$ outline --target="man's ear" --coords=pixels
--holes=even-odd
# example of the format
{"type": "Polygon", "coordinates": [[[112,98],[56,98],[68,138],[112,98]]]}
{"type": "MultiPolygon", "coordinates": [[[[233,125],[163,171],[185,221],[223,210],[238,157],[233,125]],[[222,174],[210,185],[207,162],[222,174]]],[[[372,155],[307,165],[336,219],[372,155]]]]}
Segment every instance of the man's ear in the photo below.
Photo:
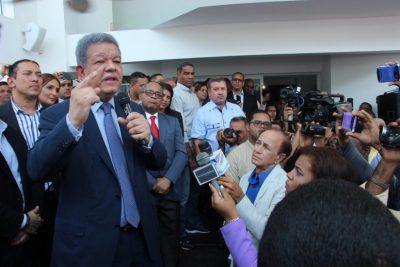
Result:
{"type": "Polygon", "coordinates": [[[285,153],[282,153],[278,154],[278,155],[275,162],[277,163],[281,163],[286,157],[286,154],[285,153]]]}
{"type": "Polygon", "coordinates": [[[15,78],[10,76],[7,78],[8,87],[9,86],[11,88],[15,88],[16,84],[15,83],[15,78]]]}
{"type": "Polygon", "coordinates": [[[77,68],[75,69],[79,80],[82,81],[84,79],[85,75],[85,68],[84,70],[83,66],[79,65],[75,67],[77,68]]]}

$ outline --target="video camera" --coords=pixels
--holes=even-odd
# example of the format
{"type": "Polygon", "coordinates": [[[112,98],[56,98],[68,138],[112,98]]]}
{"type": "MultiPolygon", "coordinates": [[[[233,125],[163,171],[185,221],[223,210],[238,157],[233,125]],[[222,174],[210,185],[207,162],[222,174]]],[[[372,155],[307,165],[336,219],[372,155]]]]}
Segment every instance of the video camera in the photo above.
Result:
{"type": "Polygon", "coordinates": [[[294,114],[293,118],[287,120],[294,123],[299,122],[303,123],[302,134],[311,135],[325,135],[325,130],[323,126],[333,127],[335,124],[335,119],[333,116],[333,112],[338,112],[337,105],[344,102],[345,98],[342,94],[328,94],[314,91],[303,94],[300,93],[300,87],[288,86],[280,90],[280,97],[291,107],[297,107],[299,112],[301,111],[299,115],[294,114]]]}
{"type": "Polygon", "coordinates": [[[304,123],[309,123],[313,122],[318,123],[325,126],[334,126],[335,119],[332,114],[337,111],[336,105],[341,102],[344,102],[344,96],[339,94],[323,94],[319,92],[310,92],[304,96],[304,105],[301,110],[300,121],[304,123]],[[339,102],[334,100],[339,97],[339,102]]]}
{"type": "Polygon", "coordinates": [[[299,87],[294,88],[296,87],[289,85],[291,86],[286,86],[286,87],[280,90],[280,98],[286,102],[290,107],[298,107],[302,105],[303,101],[302,102],[302,97],[300,93],[301,88],[299,87]]]}

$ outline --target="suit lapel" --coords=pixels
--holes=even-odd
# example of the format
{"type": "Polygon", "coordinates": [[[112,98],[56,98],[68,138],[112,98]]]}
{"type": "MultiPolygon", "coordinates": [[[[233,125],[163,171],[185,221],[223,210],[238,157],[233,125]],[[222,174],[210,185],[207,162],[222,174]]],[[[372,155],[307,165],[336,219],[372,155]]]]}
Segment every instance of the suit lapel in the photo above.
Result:
{"type": "MultiPolygon", "coordinates": [[[[20,128],[10,100],[2,106],[1,111],[1,118],[7,123],[7,127],[4,133],[5,136],[12,147],[18,159],[22,186],[26,195],[27,189],[27,179],[28,179],[25,167],[26,166],[27,150],[28,150],[26,141],[22,133],[20,128]]],[[[17,185],[15,181],[14,179],[15,184],[17,185]]]]}
{"type": "Polygon", "coordinates": [[[254,203],[255,204],[257,203],[259,199],[263,199],[263,195],[271,188],[274,188],[274,185],[272,184],[276,183],[276,179],[275,177],[277,174],[278,169],[276,168],[279,166],[275,166],[271,173],[269,174],[264,182],[261,187],[258,193],[254,203]]]}

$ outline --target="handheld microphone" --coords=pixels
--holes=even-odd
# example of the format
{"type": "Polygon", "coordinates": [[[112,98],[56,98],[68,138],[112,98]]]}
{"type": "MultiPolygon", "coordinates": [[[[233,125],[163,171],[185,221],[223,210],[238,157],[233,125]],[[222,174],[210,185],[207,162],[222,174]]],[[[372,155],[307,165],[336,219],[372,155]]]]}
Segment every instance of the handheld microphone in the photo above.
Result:
{"type": "MultiPolygon", "coordinates": [[[[196,161],[200,168],[201,167],[208,165],[212,165],[214,164],[210,162],[210,157],[212,153],[212,150],[210,145],[206,140],[202,140],[199,145],[200,151],[200,152],[196,157],[196,161]]],[[[217,180],[218,174],[216,174],[216,177],[210,181],[211,185],[216,189],[221,197],[223,197],[223,192],[222,194],[221,188],[217,180]]]]}
{"type": "Polygon", "coordinates": [[[130,99],[127,93],[123,92],[119,92],[117,96],[118,103],[123,109],[126,115],[128,115],[133,112],[130,105],[130,99]]]}
{"type": "MultiPolygon", "coordinates": [[[[127,116],[131,113],[133,112],[131,107],[130,104],[131,101],[127,93],[123,92],[121,92],[117,94],[116,98],[120,107],[124,110],[124,112],[126,115],[127,116]]],[[[147,146],[147,145],[144,140],[134,140],[143,146],[147,146]]]]}

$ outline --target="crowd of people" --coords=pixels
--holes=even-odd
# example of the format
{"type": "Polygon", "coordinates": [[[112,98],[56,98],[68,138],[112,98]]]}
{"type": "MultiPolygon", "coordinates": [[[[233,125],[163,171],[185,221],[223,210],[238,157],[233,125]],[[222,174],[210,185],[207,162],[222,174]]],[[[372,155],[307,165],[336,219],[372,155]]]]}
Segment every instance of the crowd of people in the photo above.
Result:
{"type": "Polygon", "coordinates": [[[382,141],[380,128],[391,129],[395,138],[399,138],[400,119],[387,125],[375,116],[369,103],[365,102],[351,114],[358,118],[358,132],[348,131],[342,127],[343,111],[332,113],[333,123],[323,126],[323,133],[303,132],[304,124],[291,120],[302,111],[281,99],[276,102],[271,101],[271,92],[263,90],[261,99],[255,94],[253,81],[240,72],[233,73],[229,79],[225,77],[196,81],[194,64],[185,62],[177,66],[176,77],[167,78],[159,72],[150,76],[140,72],[131,73],[128,93],[119,93],[123,76],[121,53],[117,41],[110,34],[94,33],[83,36],[76,46],[78,84],[64,72],[42,73],[38,62],[27,59],[19,60],[1,69],[0,102],[0,266],[165,266],[179,266],[180,251],[196,249],[196,245],[187,237],[191,234],[206,234],[210,232],[199,209],[200,195],[207,191],[211,206],[220,214],[217,224],[222,223],[220,230],[231,255],[226,263],[236,266],[400,266],[400,254],[396,251],[400,246],[400,185],[398,179],[400,172],[400,143],[382,141]],[[198,184],[192,172],[199,167],[198,155],[218,151],[225,155],[229,168],[217,179],[219,188],[198,184]]]}

